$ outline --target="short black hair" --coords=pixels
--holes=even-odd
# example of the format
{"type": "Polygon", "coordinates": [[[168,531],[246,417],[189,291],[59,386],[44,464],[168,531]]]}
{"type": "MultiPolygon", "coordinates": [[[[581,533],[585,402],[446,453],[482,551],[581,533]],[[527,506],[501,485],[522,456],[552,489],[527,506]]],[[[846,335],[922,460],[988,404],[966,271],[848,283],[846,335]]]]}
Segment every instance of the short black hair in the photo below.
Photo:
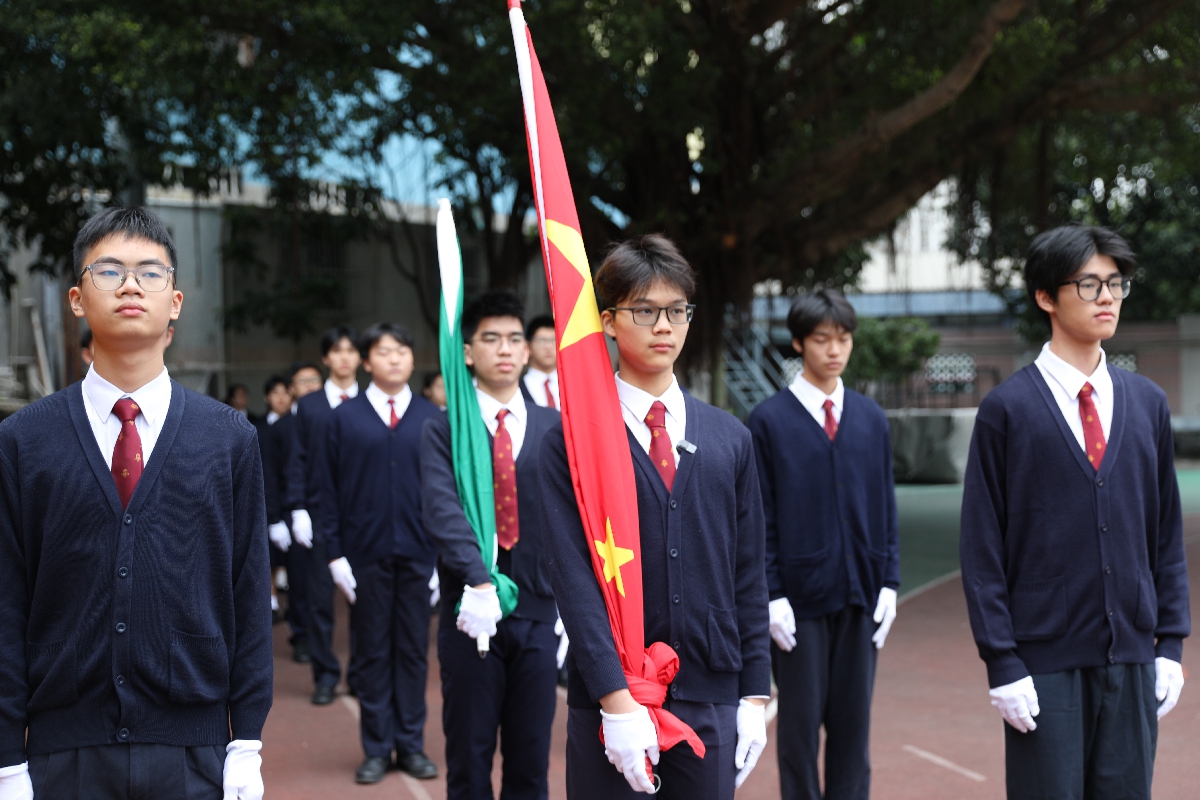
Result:
{"type": "Polygon", "coordinates": [[[225,402],[228,404],[232,399],[235,393],[239,390],[246,392],[248,397],[249,393],[248,387],[244,384],[240,383],[233,383],[228,386],[227,389],[225,402]]]}
{"type": "Polygon", "coordinates": [[[349,325],[339,325],[326,330],[323,334],[320,341],[320,349],[322,357],[327,356],[330,351],[343,339],[348,339],[353,346],[359,341],[359,333],[355,328],[349,325]]]}
{"type": "Polygon", "coordinates": [[[279,375],[272,375],[265,381],[263,391],[265,395],[269,395],[276,386],[284,386],[285,389],[289,387],[290,381],[279,375]]]}
{"type": "Polygon", "coordinates": [[[80,335],[80,349],[87,349],[91,347],[93,342],[93,334],[90,328],[85,328],[80,335]]]}
{"type": "Polygon", "coordinates": [[[792,303],[787,318],[787,326],[793,338],[802,343],[821,324],[829,322],[852,334],[857,326],[857,316],[853,307],[839,290],[828,288],[820,288],[808,293],[799,295],[792,303]]]}
{"type": "Polygon", "coordinates": [[[540,329],[547,328],[553,333],[555,332],[555,325],[554,318],[549,314],[537,316],[530,320],[526,327],[526,338],[532,340],[536,334],[540,329]]]}
{"type": "Polygon", "coordinates": [[[172,269],[177,269],[177,250],[166,224],[161,218],[142,206],[128,207],[113,206],[102,210],[88,219],[77,235],[74,243],[73,256],[76,281],[81,280],[85,259],[89,251],[101,241],[115,235],[122,235],[126,239],[144,239],[163,247],[167,254],[172,269]]]}
{"type": "Polygon", "coordinates": [[[1037,290],[1044,290],[1055,303],[1063,283],[1068,280],[1096,254],[1111,257],[1122,275],[1129,276],[1137,269],[1136,255],[1125,239],[1115,232],[1103,227],[1078,224],[1073,224],[1048,230],[1037,236],[1030,245],[1024,267],[1024,277],[1027,295],[1032,305],[1045,321],[1049,322],[1049,314],[1036,305],[1037,290]]]}
{"type": "Polygon", "coordinates": [[[297,373],[304,369],[311,369],[322,375],[321,369],[315,363],[308,361],[296,361],[291,364],[287,373],[287,379],[290,384],[294,379],[297,373]]]}
{"type": "Polygon", "coordinates": [[[428,390],[438,378],[442,376],[440,369],[431,371],[425,373],[423,380],[423,390],[428,390]]]}
{"type": "Polygon", "coordinates": [[[601,298],[602,308],[609,308],[646,290],[657,281],[676,287],[689,299],[696,293],[696,283],[694,270],[673,242],[662,234],[646,234],[614,245],[594,275],[594,285],[601,298]]]}
{"type": "Polygon", "coordinates": [[[415,342],[411,333],[405,326],[396,323],[380,322],[370,326],[360,334],[357,344],[360,354],[364,361],[369,357],[370,350],[385,336],[390,336],[403,345],[412,348],[415,342]]]}
{"type": "Polygon", "coordinates": [[[513,292],[499,290],[491,290],[477,297],[464,307],[461,322],[461,328],[464,341],[469,343],[477,331],[480,322],[485,318],[500,317],[514,317],[519,321],[523,331],[525,326],[523,303],[513,292]]]}

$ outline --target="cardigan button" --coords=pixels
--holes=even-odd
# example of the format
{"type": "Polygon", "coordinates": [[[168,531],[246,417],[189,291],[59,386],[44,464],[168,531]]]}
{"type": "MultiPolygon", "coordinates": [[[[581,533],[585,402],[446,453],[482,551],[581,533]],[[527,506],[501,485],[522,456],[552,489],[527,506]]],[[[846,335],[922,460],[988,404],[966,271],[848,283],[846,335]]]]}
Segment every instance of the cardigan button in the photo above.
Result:
{"type": "Polygon", "coordinates": [[[1111,566],[1106,566],[1105,569],[1105,574],[1111,574],[1112,570],[1111,566]]]}
{"type": "Polygon", "coordinates": [[[123,686],[125,683],[125,679],[123,675],[117,675],[115,681],[118,686],[123,686]]]}
{"type": "Polygon", "coordinates": [[[133,516],[129,514],[124,515],[124,524],[128,525],[133,523],[133,516]]]}
{"type": "Polygon", "coordinates": [[[676,500],[672,500],[669,506],[673,509],[677,508],[677,502],[676,500]]]}
{"type": "Polygon", "coordinates": [[[121,578],[125,578],[128,574],[128,569],[123,566],[118,569],[118,576],[121,578]]]}
{"type": "Polygon", "coordinates": [[[678,652],[681,648],[681,642],[677,641],[673,643],[673,649],[677,650],[678,652]]]}
{"type": "Polygon", "coordinates": [[[1107,524],[1101,524],[1100,528],[1102,532],[1107,532],[1108,528],[1107,524]]]}
{"type": "Polygon", "coordinates": [[[1100,487],[1101,487],[1105,484],[1104,483],[1103,479],[1098,479],[1096,484],[1100,487]]]}
{"type": "Polygon", "coordinates": [[[127,627],[125,623],[120,622],[116,624],[115,629],[118,634],[122,634],[126,631],[127,627]]]}
{"type": "Polygon", "coordinates": [[[678,555],[678,550],[674,548],[673,548],[669,551],[671,558],[676,558],[678,555]]]}
{"type": "Polygon", "coordinates": [[[118,738],[124,741],[129,739],[130,733],[128,728],[121,728],[118,732],[118,738]]]}
{"type": "Polygon", "coordinates": [[[681,601],[681,597],[677,594],[672,597],[672,602],[675,604],[679,604],[681,601]]]}

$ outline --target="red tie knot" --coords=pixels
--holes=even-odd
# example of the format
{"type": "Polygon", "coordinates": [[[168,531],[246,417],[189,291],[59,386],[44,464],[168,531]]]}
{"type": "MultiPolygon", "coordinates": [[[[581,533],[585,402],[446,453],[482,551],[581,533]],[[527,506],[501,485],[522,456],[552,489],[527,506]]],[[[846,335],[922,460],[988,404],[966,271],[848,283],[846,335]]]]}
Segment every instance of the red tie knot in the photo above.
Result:
{"type": "Polygon", "coordinates": [[[1092,385],[1085,381],[1079,392],[1079,398],[1084,399],[1090,399],[1094,391],[1092,385]]]}
{"type": "Polygon", "coordinates": [[[504,427],[504,421],[506,417],[511,413],[509,409],[503,408],[498,411],[497,416],[498,427],[504,427]]]}
{"type": "Polygon", "coordinates": [[[125,397],[118,400],[114,405],[112,412],[118,419],[125,423],[134,421],[139,412],[139,407],[131,398],[125,397]]]}
{"type": "Polygon", "coordinates": [[[342,404],[343,403],[347,402],[350,398],[348,394],[344,393],[340,395],[339,400],[342,404]]]}
{"type": "Polygon", "coordinates": [[[664,404],[660,401],[655,401],[652,405],[645,419],[647,426],[651,428],[665,428],[666,409],[664,404]]]}
{"type": "Polygon", "coordinates": [[[830,399],[826,399],[823,404],[823,409],[827,412],[832,412],[834,405],[833,401],[830,399]]]}

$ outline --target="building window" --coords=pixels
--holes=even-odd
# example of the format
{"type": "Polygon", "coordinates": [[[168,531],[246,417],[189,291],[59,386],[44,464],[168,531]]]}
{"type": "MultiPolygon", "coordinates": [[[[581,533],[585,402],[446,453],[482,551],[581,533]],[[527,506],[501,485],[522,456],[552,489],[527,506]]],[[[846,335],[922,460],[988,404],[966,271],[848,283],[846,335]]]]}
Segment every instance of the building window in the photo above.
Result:
{"type": "Polygon", "coordinates": [[[926,377],[930,392],[936,394],[970,393],[974,391],[977,374],[976,361],[974,355],[962,353],[944,353],[931,356],[926,363],[926,377]]]}
{"type": "Polygon", "coordinates": [[[1133,373],[1138,373],[1137,358],[1136,353],[1112,353],[1107,355],[1107,362],[1112,365],[1133,373]]]}

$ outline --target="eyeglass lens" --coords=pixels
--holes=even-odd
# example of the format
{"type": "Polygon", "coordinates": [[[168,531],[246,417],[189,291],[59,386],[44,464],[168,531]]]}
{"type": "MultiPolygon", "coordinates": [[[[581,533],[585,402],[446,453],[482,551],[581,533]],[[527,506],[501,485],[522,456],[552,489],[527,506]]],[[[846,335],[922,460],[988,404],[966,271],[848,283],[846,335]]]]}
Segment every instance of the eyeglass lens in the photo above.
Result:
{"type": "Polygon", "coordinates": [[[96,288],[103,291],[114,291],[118,289],[126,282],[128,274],[132,272],[135,276],[136,281],[145,291],[154,292],[162,291],[166,289],[170,279],[170,272],[168,268],[156,265],[144,265],[132,270],[117,264],[99,264],[90,266],[93,282],[96,288]]]}

